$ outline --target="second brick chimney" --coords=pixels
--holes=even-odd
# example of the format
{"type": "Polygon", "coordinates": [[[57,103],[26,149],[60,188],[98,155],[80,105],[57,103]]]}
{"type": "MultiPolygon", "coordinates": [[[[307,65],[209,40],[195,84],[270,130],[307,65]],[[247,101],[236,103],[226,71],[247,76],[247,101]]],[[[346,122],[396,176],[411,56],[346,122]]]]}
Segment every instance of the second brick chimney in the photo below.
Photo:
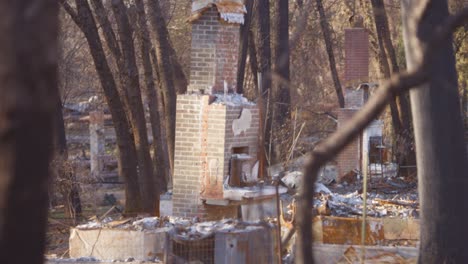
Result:
{"type": "MultiPolygon", "coordinates": [[[[365,91],[362,89],[356,89],[360,84],[369,82],[369,37],[365,28],[359,27],[345,29],[345,62],[344,85],[343,90],[345,98],[345,108],[339,109],[337,113],[338,115],[338,129],[351,119],[356,112],[362,107],[365,102],[365,91]]],[[[359,138],[351,142],[337,157],[338,180],[340,181],[343,176],[353,170],[361,170],[361,160],[362,152],[361,147],[362,137],[357,137],[359,138]]]]}

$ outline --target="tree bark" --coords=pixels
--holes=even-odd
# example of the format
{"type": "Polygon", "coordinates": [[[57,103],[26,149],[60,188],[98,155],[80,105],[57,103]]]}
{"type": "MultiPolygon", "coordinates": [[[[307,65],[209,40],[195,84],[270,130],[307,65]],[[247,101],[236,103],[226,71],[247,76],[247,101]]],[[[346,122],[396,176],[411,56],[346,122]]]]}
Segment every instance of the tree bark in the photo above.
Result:
{"type": "Polygon", "coordinates": [[[77,9],[76,13],[66,2],[61,2],[64,8],[78,26],[83,32],[87,40],[94,63],[112,118],[116,135],[118,150],[118,157],[119,173],[123,178],[125,182],[125,191],[126,197],[125,212],[130,215],[139,213],[141,210],[141,198],[138,183],[136,152],[133,136],[130,133],[130,127],[113,75],[109,67],[94,19],[89,5],[86,0],[75,0],[77,9]]]}
{"type": "Polygon", "coordinates": [[[258,0],[256,9],[257,13],[256,17],[257,19],[257,28],[258,26],[257,41],[256,41],[258,52],[257,50],[257,55],[259,67],[259,71],[262,75],[262,93],[264,93],[271,88],[271,57],[270,34],[270,7],[269,0],[258,0]]]}
{"type": "Polygon", "coordinates": [[[174,68],[172,64],[171,57],[167,52],[171,50],[171,46],[169,40],[169,34],[167,30],[164,18],[161,11],[159,1],[157,0],[148,0],[150,23],[153,29],[155,41],[155,50],[157,58],[160,82],[162,90],[166,121],[165,128],[166,126],[166,139],[168,147],[169,159],[171,167],[171,171],[173,171],[174,148],[175,132],[176,89],[171,71],[174,68]]]}
{"type": "Polygon", "coordinates": [[[38,264],[44,262],[45,234],[47,220],[49,164],[52,156],[54,112],[58,95],[57,61],[59,48],[57,44],[58,30],[58,5],[56,1],[37,0],[35,1],[24,0],[20,1],[0,1],[0,33],[4,36],[0,40],[0,187],[0,258],[2,263],[19,263],[38,264]]]}
{"type": "Polygon", "coordinates": [[[246,66],[246,60],[248,52],[249,46],[249,33],[251,29],[251,23],[252,15],[254,0],[247,0],[245,4],[247,13],[245,16],[245,20],[243,25],[241,25],[240,32],[240,41],[239,58],[237,78],[237,91],[240,95],[244,93],[244,82],[246,66]]]}
{"type": "MultiPolygon", "coordinates": [[[[468,183],[465,177],[468,175],[466,151],[463,136],[463,128],[457,88],[457,76],[451,37],[440,42],[438,48],[432,52],[433,60],[424,62],[428,70],[428,83],[410,91],[411,104],[416,144],[419,192],[421,207],[421,218],[419,256],[418,263],[468,263],[468,254],[465,244],[468,233],[466,226],[468,219],[468,203],[464,202],[468,200],[468,183]]],[[[438,28],[449,17],[447,1],[434,0],[418,1],[402,0],[404,37],[406,58],[409,70],[413,70],[418,65],[422,63],[422,53],[431,41],[438,28]]]]}
{"type": "Polygon", "coordinates": [[[270,34],[270,7],[269,0],[258,0],[256,9],[257,27],[257,51],[258,69],[262,76],[261,90],[261,94],[258,96],[263,96],[263,106],[261,110],[262,120],[259,121],[266,124],[264,128],[264,141],[265,149],[269,149],[271,133],[270,133],[272,122],[272,118],[270,109],[274,109],[271,106],[275,103],[270,101],[272,97],[271,90],[271,57],[270,34]],[[268,104],[270,107],[267,107],[268,104]]]}
{"type": "MultiPolygon", "coordinates": [[[[166,116],[165,112],[163,99],[158,67],[158,62],[154,48],[153,47],[150,51],[151,64],[152,66],[156,84],[157,84],[155,92],[155,96],[157,103],[157,111],[159,112],[159,116],[162,117],[166,116]]],[[[164,157],[163,155],[165,167],[169,172],[167,182],[167,189],[171,191],[173,187],[172,174],[172,170],[168,148],[167,140],[166,129],[167,124],[163,117],[159,123],[160,125],[161,143],[162,151],[167,154],[164,157]]]]}
{"type": "Polygon", "coordinates": [[[129,120],[134,134],[135,144],[137,154],[139,175],[139,183],[142,200],[143,211],[152,215],[159,216],[159,187],[155,182],[152,163],[150,154],[149,147],[146,123],[140,88],[138,70],[136,62],[134,45],[132,35],[132,29],[130,25],[127,13],[127,9],[122,0],[114,0],[112,3],[112,9],[116,20],[122,55],[122,59],[125,66],[123,70],[119,69],[120,80],[125,94],[124,100],[129,100],[127,104],[130,108],[130,113],[129,120]]]}
{"type": "Polygon", "coordinates": [[[256,47],[255,42],[254,35],[252,30],[249,30],[248,34],[249,34],[248,40],[249,44],[248,45],[249,61],[251,72],[253,76],[255,89],[256,93],[258,93],[258,96],[261,96],[261,93],[259,93],[258,80],[258,75],[257,75],[259,71],[258,66],[256,51],[256,47]]]}
{"type": "Polygon", "coordinates": [[[334,85],[334,86],[338,101],[340,107],[343,108],[345,107],[345,102],[343,92],[341,85],[336,67],[335,56],[334,57],[333,46],[328,22],[322,2],[322,0],[316,0],[317,8],[320,18],[320,23],[326,47],[327,54],[328,56],[330,69],[334,85]]]}
{"type": "Polygon", "coordinates": [[[278,75],[279,79],[276,85],[275,97],[277,105],[276,109],[278,113],[276,119],[277,124],[281,124],[285,119],[289,118],[291,101],[290,94],[290,87],[289,83],[290,79],[290,62],[289,39],[289,5],[288,0],[277,0],[276,6],[277,20],[276,30],[275,63],[275,73],[278,75]]]}
{"type": "Polygon", "coordinates": [[[147,21],[143,0],[135,0],[135,3],[137,14],[138,36],[139,40],[144,72],[145,88],[145,92],[148,99],[148,105],[153,138],[153,146],[155,165],[155,175],[162,189],[167,190],[168,186],[171,181],[170,176],[170,165],[169,165],[167,149],[162,146],[166,143],[165,142],[161,135],[161,118],[158,105],[159,105],[158,95],[156,91],[152,67],[150,52],[152,50],[150,37],[146,21],[147,21]]]}

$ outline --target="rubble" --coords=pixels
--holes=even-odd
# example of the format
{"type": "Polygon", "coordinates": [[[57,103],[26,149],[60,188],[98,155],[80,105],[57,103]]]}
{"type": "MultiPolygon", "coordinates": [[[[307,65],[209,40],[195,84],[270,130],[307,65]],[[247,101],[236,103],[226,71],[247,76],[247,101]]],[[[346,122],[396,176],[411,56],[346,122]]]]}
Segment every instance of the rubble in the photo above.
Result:
{"type": "Polygon", "coordinates": [[[246,105],[255,105],[255,103],[250,101],[241,94],[233,93],[223,94],[217,94],[215,95],[216,97],[213,103],[218,104],[222,104],[231,106],[246,105]]]}

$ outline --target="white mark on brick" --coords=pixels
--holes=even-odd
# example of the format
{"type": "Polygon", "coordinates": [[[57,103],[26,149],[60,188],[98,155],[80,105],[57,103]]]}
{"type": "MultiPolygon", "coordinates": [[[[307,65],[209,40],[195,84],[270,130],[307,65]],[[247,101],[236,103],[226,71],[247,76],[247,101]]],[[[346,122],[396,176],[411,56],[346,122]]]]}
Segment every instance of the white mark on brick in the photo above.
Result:
{"type": "Polygon", "coordinates": [[[209,175],[210,183],[215,184],[217,180],[217,176],[219,171],[219,160],[217,159],[210,159],[208,165],[209,175]]]}
{"type": "Polygon", "coordinates": [[[232,124],[232,129],[235,137],[236,136],[240,135],[242,132],[246,132],[251,126],[252,118],[252,114],[250,110],[251,109],[242,109],[239,119],[234,120],[232,124]]]}

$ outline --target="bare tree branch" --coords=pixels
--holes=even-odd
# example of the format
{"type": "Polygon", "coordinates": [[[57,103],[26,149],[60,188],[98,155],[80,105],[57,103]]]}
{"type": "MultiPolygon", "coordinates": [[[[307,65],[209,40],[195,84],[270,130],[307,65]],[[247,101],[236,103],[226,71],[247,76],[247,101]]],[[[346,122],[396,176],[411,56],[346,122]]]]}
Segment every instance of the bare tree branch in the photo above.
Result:
{"type": "Polygon", "coordinates": [[[303,184],[300,197],[298,201],[298,223],[300,232],[298,232],[298,242],[297,263],[313,263],[312,242],[312,215],[314,184],[317,179],[319,168],[336,155],[348,144],[357,137],[362,130],[372,122],[383,110],[394,94],[398,94],[413,87],[415,87],[427,81],[428,77],[428,69],[432,59],[432,54],[444,40],[448,38],[457,27],[461,26],[468,17],[468,8],[465,8],[456,15],[452,17],[440,28],[435,31],[434,36],[430,44],[423,52],[423,59],[421,64],[413,71],[394,76],[384,83],[377,92],[357,114],[338,131],[333,134],[316,147],[309,156],[309,160],[305,170],[303,184]]]}
{"type": "Polygon", "coordinates": [[[91,2],[93,7],[95,11],[96,17],[101,27],[104,37],[109,48],[114,56],[116,60],[119,60],[121,56],[121,52],[117,40],[116,36],[113,30],[106,10],[103,5],[102,0],[92,0],[91,2]]]}
{"type": "Polygon", "coordinates": [[[82,23],[81,23],[78,15],[76,11],[76,10],[72,9],[74,8],[70,6],[66,0],[61,0],[59,1],[63,8],[70,16],[75,23],[80,27],[81,27],[82,23]]]}

